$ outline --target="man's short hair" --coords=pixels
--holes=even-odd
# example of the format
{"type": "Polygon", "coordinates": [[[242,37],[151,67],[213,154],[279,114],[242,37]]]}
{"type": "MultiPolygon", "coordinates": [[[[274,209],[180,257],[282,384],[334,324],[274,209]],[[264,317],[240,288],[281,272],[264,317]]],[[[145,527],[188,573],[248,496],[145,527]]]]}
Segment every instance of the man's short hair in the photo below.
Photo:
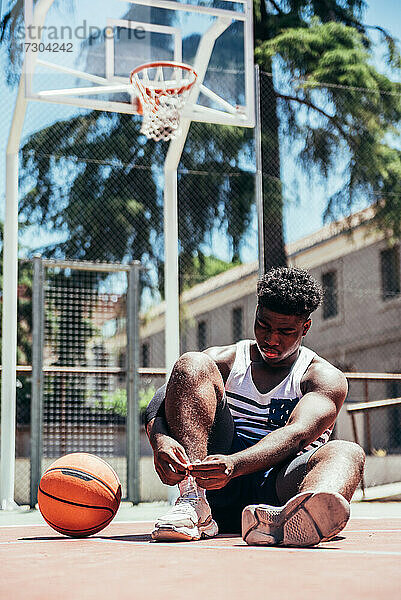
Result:
{"type": "Polygon", "coordinates": [[[323,292],[321,287],[318,283],[307,271],[294,267],[276,267],[269,270],[257,283],[257,288],[258,306],[264,307],[281,314],[292,315],[297,315],[308,318],[310,314],[318,308],[322,301],[323,296],[323,292]]]}

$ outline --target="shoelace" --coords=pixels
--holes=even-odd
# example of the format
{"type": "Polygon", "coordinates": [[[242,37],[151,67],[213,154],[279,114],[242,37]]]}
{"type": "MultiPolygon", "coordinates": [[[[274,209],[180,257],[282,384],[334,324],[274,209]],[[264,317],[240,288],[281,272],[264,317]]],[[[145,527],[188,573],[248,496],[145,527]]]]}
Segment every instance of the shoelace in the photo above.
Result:
{"type": "Polygon", "coordinates": [[[179,507],[186,506],[196,507],[200,500],[200,498],[191,496],[184,495],[184,496],[179,497],[176,502],[175,507],[179,507]]]}

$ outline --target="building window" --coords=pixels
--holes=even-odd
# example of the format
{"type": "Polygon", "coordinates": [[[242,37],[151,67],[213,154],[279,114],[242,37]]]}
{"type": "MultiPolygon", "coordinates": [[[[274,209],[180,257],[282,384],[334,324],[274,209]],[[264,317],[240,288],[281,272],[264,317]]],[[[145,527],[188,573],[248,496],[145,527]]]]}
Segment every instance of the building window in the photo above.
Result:
{"type": "Polygon", "coordinates": [[[381,258],[382,292],[382,296],[383,300],[387,300],[399,295],[400,293],[400,271],[399,246],[391,248],[382,251],[380,256],[381,258]]]}
{"type": "Polygon", "coordinates": [[[232,314],[232,326],[233,342],[236,342],[242,339],[243,333],[243,311],[242,307],[238,307],[233,309],[232,314]]]}
{"type": "MultiPolygon", "coordinates": [[[[401,446],[401,405],[388,407],[387,412],[388,416],[389,436],[389,450],[395,449],[399,450],[401,446]]],[[[401,397],[401,382],[389,382],[387,385],[387,398],[397,398],[401,397]]]]}
{"type": "Polygon", "coordinates": [[[150,359],[150,353],[149,342],[148,344],[147,342],[142,344],[141,349],[141,359],[142,367],[149,367],[150,359]]]}
{"type": "Polygon", "coordinates": [[[201,352],[203,350],[207,347],[207,326],[206,321],[200,321],[198,324],[198,329],[197,333],[198,341],[198,348],[201,352]]]}
{"type": "Polygon", "coordinates": [[[323,304],[323,319],[327,319],[335,317],[338,313],[338,302],[337,279],[337,275],[336,271],[330,271],[322,275],[322,286],[324,291],[323,304]]]}

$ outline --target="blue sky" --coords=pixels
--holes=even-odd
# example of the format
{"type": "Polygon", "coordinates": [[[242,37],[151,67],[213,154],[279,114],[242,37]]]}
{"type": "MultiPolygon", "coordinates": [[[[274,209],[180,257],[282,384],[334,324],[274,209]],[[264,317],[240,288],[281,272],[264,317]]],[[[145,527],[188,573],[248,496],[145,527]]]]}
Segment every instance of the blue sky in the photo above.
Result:
{"type": "MultiPolygon", "coordinates": [[[[292,241],[317,230],[322,225],[322,216],[327,196],[327,190],[325,186],[316,184],[310,187],[309,198],[305,195],[301,203],[287,202],[285,213],[285,221],[286,239],[292,241]]],[[[389,31],[393,37],[401,41],[401,0],[368,0],[369,6],[364,21],[368,25],[377,25],[389,31]]],[[[380,35],[371,30],[371,35],[377,44],[375,55],[375,66],[381,71],[385,72],[383,46],[380,46],[380,35]]],[[[335,189],[336,182],[332,180],[328,185],[335,189]]],[[[308,185],[306,177],[302,177],[304,187],[308,185]]],[[[363,209],[363,203],[358,207],[363,209]]]]}
{"type": "MultiPolygon", "coordinates": [[[[321,226],[323,213],[327,191],[322,185],[314,185],[310,190],[307,198],[304,193],[301,202],[288,202],[285,213],[285,224],[286,238],[290,241],[313,232],[321,226]]],[[[0,81],[0,218],[3,218],[4,208],[5,164],[5,151],[15,99],[15,93],[8,88],[4,83],[0,81]]],[[[365,21],[368,25],[379,25],[387,29],[395,37],[401,40],[400,0],[369,0],[365,21]]],[[[48,124],[57,119],[66,118],[74,112],[71,108],[47,104],[44,112],[44,104],[30,103],[25,120],[24,131],[25,136],[38,128],[38,123],[48,124]],[[42,121],[45,115],[46,123],[42,121]]],[[[244,261],[256,259],[254,245],[250,244],[248,248],[244,248],[243,257],[244,261]]],[[[383,53],[379,44],[375,56],[375,64],[379,69],[383,70],[383,53]]],[[[222,257],[228,252],[228,248],[221,248],[221,236],[215,240],[220,246],[222,257]]],[[[307,188],[309,183],[305,180],[301,184],[301,188],[307,188]]],[[[0,54],[0,61],[4,59],[4,54],[0,54]]]]}

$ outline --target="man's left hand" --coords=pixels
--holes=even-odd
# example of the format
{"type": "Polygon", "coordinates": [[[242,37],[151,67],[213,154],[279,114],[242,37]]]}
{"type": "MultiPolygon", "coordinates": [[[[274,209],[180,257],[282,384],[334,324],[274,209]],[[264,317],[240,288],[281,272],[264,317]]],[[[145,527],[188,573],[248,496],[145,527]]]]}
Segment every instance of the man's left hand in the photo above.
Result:
{"type": "Polygon", "coordinates": [[[206,457],[203,461],[191,464],[188,468],[189,474],[193,476],[199,486],[209,490],[220,489],[227,485],[233,476],[234,468],[234,461],[231,456],[221,455],[211,455],[206,457]]]}

